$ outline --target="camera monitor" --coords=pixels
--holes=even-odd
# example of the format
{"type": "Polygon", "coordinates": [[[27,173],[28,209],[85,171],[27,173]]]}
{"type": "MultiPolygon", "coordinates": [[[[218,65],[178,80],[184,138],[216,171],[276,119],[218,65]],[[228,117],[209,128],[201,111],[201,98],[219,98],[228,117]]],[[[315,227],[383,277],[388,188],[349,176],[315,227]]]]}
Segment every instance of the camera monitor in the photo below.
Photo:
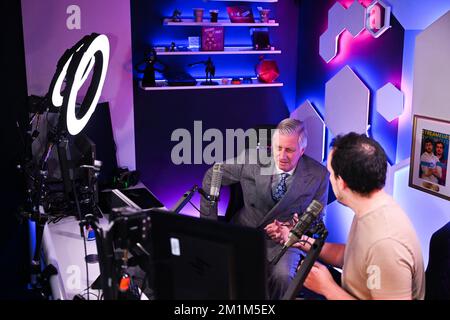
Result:
{"type": "Polygon", "coordinates": [[[190,217],[157,210],[151,214],[151,237],[153,252],[152,256],[154,268],[154,287],[156,298],[167,300],[178,299],[201,300],[209,299],[234,300],[266,299],[266,264],[264,235],[263,231],[220,222],[190,217]]]}

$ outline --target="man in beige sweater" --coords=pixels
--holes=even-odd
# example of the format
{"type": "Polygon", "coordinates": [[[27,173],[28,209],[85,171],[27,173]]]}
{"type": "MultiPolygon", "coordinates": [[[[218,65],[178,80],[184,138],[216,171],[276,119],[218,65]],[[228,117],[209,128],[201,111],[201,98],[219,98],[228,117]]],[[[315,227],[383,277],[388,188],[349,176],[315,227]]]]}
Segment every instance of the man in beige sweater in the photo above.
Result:
{"type": "MultiPolygon", "coordinates": [[[[363,135],[352,133],[343,136],[339,136],[334,139],[327,163],[331,184],[338,201],[353,210],[355,214],[346,244],[326,243],[321,251],[320,261],[343,269],[341,287],[336,283],[325,266],[316,262],[305,281],[304,286],[328,299],[423,299],[425,294],[424,269],[420,245],[413,227],[407,215],[383,189],[386,177],[387,159],[384,150],[377,142],[363,135]]],[[[266,227],[266,231],[274,240],[282,242],[286,241],[289,229],[277,221],[266,227]]],[[[295,246],[305,251],[309,251],[310,245],[300,241],[295,246]]],[[[305,236],[301,239],[310,243],[315,240],[305,236]]]]}

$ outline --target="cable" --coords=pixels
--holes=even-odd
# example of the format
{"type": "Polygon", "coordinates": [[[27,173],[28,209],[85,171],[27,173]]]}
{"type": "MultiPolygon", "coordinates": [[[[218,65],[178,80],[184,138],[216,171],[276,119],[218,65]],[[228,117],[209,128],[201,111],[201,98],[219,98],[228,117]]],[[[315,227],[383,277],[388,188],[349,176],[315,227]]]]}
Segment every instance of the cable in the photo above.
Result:
{"type": "Polygon", "coordinates": [[[86,291],[88,292],[82,293],[79,295],[83,297],[86,296],[87,296],[87,300],[90,300],[89,297],[91,295],[98,299],[99,301],[99,294],[94,294],[96,293],[92,292],[86,291]]]}
{"type": "Polygon", "coordinates": [[[314,244],[312,243],[307,240],[301,240],[297,242],[300,243],[306,243],[310,245],[311,246],[314,244]]]}
{"type": "Polygon", "coordinates": [[[89,281],[89,276],[88,263],[86,259],[87,255],[87,249],[86,238],[84,232],[84,227],[82,223],[82,216],[77,194],[76,189],[75,182],[76,181],[72,180],[72,188],[75,201],[77,210],[79,216],[80,222],[80,232],[83,240],[84,250],[85,255],[84,256],[86,272],[86,281],[87,285],[88,301],[89,299],[89,286],[90,288],[89,281]]]}

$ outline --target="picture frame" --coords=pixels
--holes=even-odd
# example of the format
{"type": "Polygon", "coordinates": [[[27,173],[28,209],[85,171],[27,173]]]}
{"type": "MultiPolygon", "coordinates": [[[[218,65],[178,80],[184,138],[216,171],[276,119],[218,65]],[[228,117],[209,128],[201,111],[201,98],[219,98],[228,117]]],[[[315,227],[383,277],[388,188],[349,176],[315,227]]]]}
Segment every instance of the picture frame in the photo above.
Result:
{"type": "Polygon", "coordinates": [[[203,27],[202,30],[202,41],[201,50],[204,51],[224,51],[224,28],[222,27],[203,27]]]}
{"type": "Polygon", "coordinates": [[[450,201],[450,175],[448,172],[448,166],[450,143],[450,121],[432,118],[418,115],[414,115],[413,122],[410,172],[409,177],[409,186],[419,190],[450,201]]]}

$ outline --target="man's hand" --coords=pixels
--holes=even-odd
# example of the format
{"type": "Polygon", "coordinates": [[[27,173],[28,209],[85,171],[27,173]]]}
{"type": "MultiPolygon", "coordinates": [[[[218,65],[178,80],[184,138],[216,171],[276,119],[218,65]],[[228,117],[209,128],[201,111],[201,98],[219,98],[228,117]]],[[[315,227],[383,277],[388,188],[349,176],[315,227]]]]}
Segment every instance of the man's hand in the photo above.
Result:
{"type": "MultiPolygon", "coordinates": [[[[288,239],[290,230],[296,225],[299,219],[297,213],[295,213],[292,220],[284,223],[279,221],[275,219],[272,223],[268,224],[265,228],[266,233],[268,234],[271,239],[282,244],[286,243],[288,239]]],[[[300,241],[296,243],[291,247],[298,248],[306,252],[309,251],[311,245],[316,240],[307,236],[302,236],[300,241]]]]}
{"type": "Polygon", "coordinates": [[[315,292],[324,296],[329,300],[354,300],[355,298],[339,286],[334,280],[331,274],[325,265],[318,262],[315,262],[308,275],[304,282],[304,286],[309,289],[315,292]]]}
{"type": "Polygon", "coordinates": [[[336,284],[332,276],[327,267],[320,263],[315,262],[304,283],[305,287],[317,293],[325,296],[328,289],[336,284]]]}
{"type": "Polygon", "coordinates": [[[434,169],[428,168],[425,175],[427,177],[429,177],[433,175],[433,170],[434,169]]]}
{"type": "Polygon", "coordinates": [[[272,240],[284,244],[287,240],[289,235],[289,231],[296,225],[299,219],[297,213],[295,213],[290,221],[285,222],[281,222],[276,219],[275,218],[274,222],[269,224],[264,228],[265,230],[272,240]]]}
{"type": "Polygon", "coordinates": [[[435,167],[437,168],[431,169],[432,170],[432,174],[439,179],[441,178],[441,174],[438,168],[439,167],[435,167]]]}
{"type": "MultiPolygon", "coordinates": [[[[295,213],[291,221],[285,222],[281,222],[276,219],[271,223],[267,225],[264,229],[269,237],[274,241],[278,242],[281,244],[285,244],[289,237],[289,233],[293,227],[297,224],[298,220],[298,215],[299,214],[295,213]]],[[[292,247],[297,248],[306,252],[308,252],[315,240],[316,239],[306,236],[302,236],[299,242],[293,244],[292,247]]]]}
{"type": "Polygon", "coordinates": [[[282,244],[283,244],[287,241],[289,233],[293,226],[290,226],[290,224],[283,223],[275,219],[272,223],[268,224],[264,229],[271,239],[282,244]]]}

